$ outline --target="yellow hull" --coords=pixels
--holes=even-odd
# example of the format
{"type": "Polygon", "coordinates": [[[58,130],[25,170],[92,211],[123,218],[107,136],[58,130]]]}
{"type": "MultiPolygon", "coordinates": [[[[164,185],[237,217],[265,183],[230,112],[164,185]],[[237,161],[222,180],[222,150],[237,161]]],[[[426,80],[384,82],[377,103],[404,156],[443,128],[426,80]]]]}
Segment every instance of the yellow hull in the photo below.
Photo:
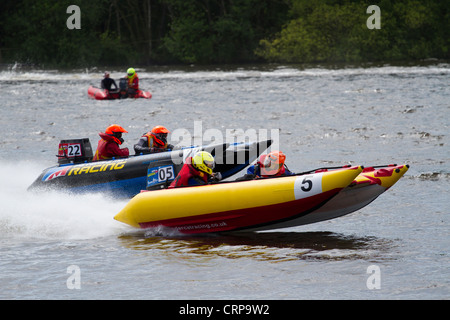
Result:
{"type": "Polygon", "coordinates": [[[255,231],[292,227],[314,223],[337,218],[354,212],[368,205],[396,183],[409,169],[409,165],[394,165],[377,169],[371,168],[365,168],[355,179],[351,184],[342,190],[333,198],[322,206],[306,215],[297,218],[267,226],[262,226],[251,229],[255,231]]]}
{"type": "Polygon", "coordinates": [[[306,214],[320,207],[353,181],[362,171],[362,166],[342,169],[299,176],[294,176],[248,181],[224,183],[204,186],[144,192],[135,196],[114,218],[119,221],[138,228],[154,227],[159,225],[175,228],[181,232],[188,233],[215,232],[236,230],[271,224],[306,214]]]}

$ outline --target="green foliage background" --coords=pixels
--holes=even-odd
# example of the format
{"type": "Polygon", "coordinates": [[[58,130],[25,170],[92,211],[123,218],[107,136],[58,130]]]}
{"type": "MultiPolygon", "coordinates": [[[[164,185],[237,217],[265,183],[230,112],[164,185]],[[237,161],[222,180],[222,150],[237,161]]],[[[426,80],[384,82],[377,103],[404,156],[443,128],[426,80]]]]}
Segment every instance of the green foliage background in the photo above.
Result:
{"type": "Polygon", "coordinates": [[[306,0],[71,0],[3,0],[0,15],[0,63],[17,62],[60,67],[85,67],[97,65],[158,64],[188,63],[205,64],[260,62],[302,63],[317,62],[351,62],[413,60],[431,58],[450,59],[450,18],[449,7],[447,1],[415,0],[380,1],[306,0]],[[66,13],[67,6],[77,4],[81,10],[81,30],[68,30],[65,22],[70,15],[66,13]],[[381,10],[381,29],[369,30],[365,24],[370,15],[365,11],[369,5],[378,5],[381,10]]]}

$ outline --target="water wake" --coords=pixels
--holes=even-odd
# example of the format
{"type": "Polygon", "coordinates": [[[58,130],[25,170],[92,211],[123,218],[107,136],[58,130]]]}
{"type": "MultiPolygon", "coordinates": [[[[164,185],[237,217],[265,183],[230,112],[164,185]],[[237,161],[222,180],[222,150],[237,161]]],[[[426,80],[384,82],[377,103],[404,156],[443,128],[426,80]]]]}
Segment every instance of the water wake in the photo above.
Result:
{"type": "Polygon", "coordinates": [[[27,188],[38,175],[43,166],[26,162],[18,163],[10,163],[0,162],[0,200],[2,204],[0,212],[0,234],[5,237],[19,237],[45,239],[90,239],[119,233],[126,228],[112,218],[125,205],[126,200],[117,201],[100,194],[76,195],[53,191],[42,193],[28,192],[27,188]]]}

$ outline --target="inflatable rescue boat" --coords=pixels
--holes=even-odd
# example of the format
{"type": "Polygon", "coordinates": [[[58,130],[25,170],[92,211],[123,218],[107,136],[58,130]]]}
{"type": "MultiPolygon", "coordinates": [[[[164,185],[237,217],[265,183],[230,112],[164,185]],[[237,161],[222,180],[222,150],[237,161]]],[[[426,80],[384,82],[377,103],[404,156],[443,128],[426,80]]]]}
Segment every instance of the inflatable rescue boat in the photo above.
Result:
{"type": "Polygon", "coordinates": [[[195,155],[196,152],[204,150],[210,152],[215,158],[216,165],[215,171],[221,173],[223,179],[230,177],[246,167],[271,145],[271,140],[256,142],[226,144],[218,144],[203,146],[192,146],[166,152],[131,156],[130,157],[99,161],[92,161],[93,153],[89,139],[62,140],[59,145],[58,154],[58,165],[45,169],[29,187],[28,190],[52,190],[67,191],[73,193],[85,193],[96,192],[107,193],[117,197],[131,198],[142,190],[152,190],[164,188],[174,180],[181,169],[186,158],[195,155]]]}
{"type": "Polygon", "coordinates": [[[168,189],[143,192],[132,198],[129,202],[114,218],[119,221],[137,228],[148,228],[162,226],[175,229],[182,233],[197,233],[218,232],[270,228],[271,225],[280,224],[307,216],[320,208],[352,183],[363,170],[362,166],[356,166],[332,170],[316,172],[310,174],[244,181],[226,182],[202,186],[168,189]]]}
{"type": "Polygon", "coordinates": [[[88,96],[91,98],[98,100],[112,100],[116,99],[137,98],[152,99],[152,94],[148,91],[138,90],[137,89],[136,94],[131,95],[126,93],[127,92],[122,90],[114,91],[109,91],[105,89],[97,88],[99,87],[90,86],[88,89],[88,96]]]}

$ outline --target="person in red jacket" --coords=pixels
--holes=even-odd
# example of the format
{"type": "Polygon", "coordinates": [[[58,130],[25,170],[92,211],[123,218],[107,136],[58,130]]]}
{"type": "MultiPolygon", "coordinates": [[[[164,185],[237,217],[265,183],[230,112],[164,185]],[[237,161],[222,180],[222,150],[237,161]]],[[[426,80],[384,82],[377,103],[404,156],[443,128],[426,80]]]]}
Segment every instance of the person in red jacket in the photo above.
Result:
{"type": "Polygon", "coordinates": [[[220,172],[216,173],[213,172],[215,162],[213,157],[210,153],[203,151],[196,153],[195,157],[188,157],[185,161],[185,163],[177,176],[174,181],[170,184],[169,188],[183,187],[190,186],[201,185],[205,185],[211,182],[221,180],[221,176],[220,172]]]}
{"type": "Polygon", "coordinates": [[[93,158],[93,161],[97,161],[102,160],[111,159],[114,157],[129,157],[129,151],[127,147],[122,149],[118,146],[123,144],[122,133],[128,133],[124,128],[117,124],[113,124],[106,129],[104,133],[99,133],[100,138],[97,149],[93,158]]]}
{"type": "Polygon", "coordinates": [[[137,74],[134,68],[129,68],[127,71],[127,77],[128,83],[127,81],[128,87],[128,94],[132,96],[134,96],[137,92],[138,89],[139,91],[139,79],[137,74]]]}

